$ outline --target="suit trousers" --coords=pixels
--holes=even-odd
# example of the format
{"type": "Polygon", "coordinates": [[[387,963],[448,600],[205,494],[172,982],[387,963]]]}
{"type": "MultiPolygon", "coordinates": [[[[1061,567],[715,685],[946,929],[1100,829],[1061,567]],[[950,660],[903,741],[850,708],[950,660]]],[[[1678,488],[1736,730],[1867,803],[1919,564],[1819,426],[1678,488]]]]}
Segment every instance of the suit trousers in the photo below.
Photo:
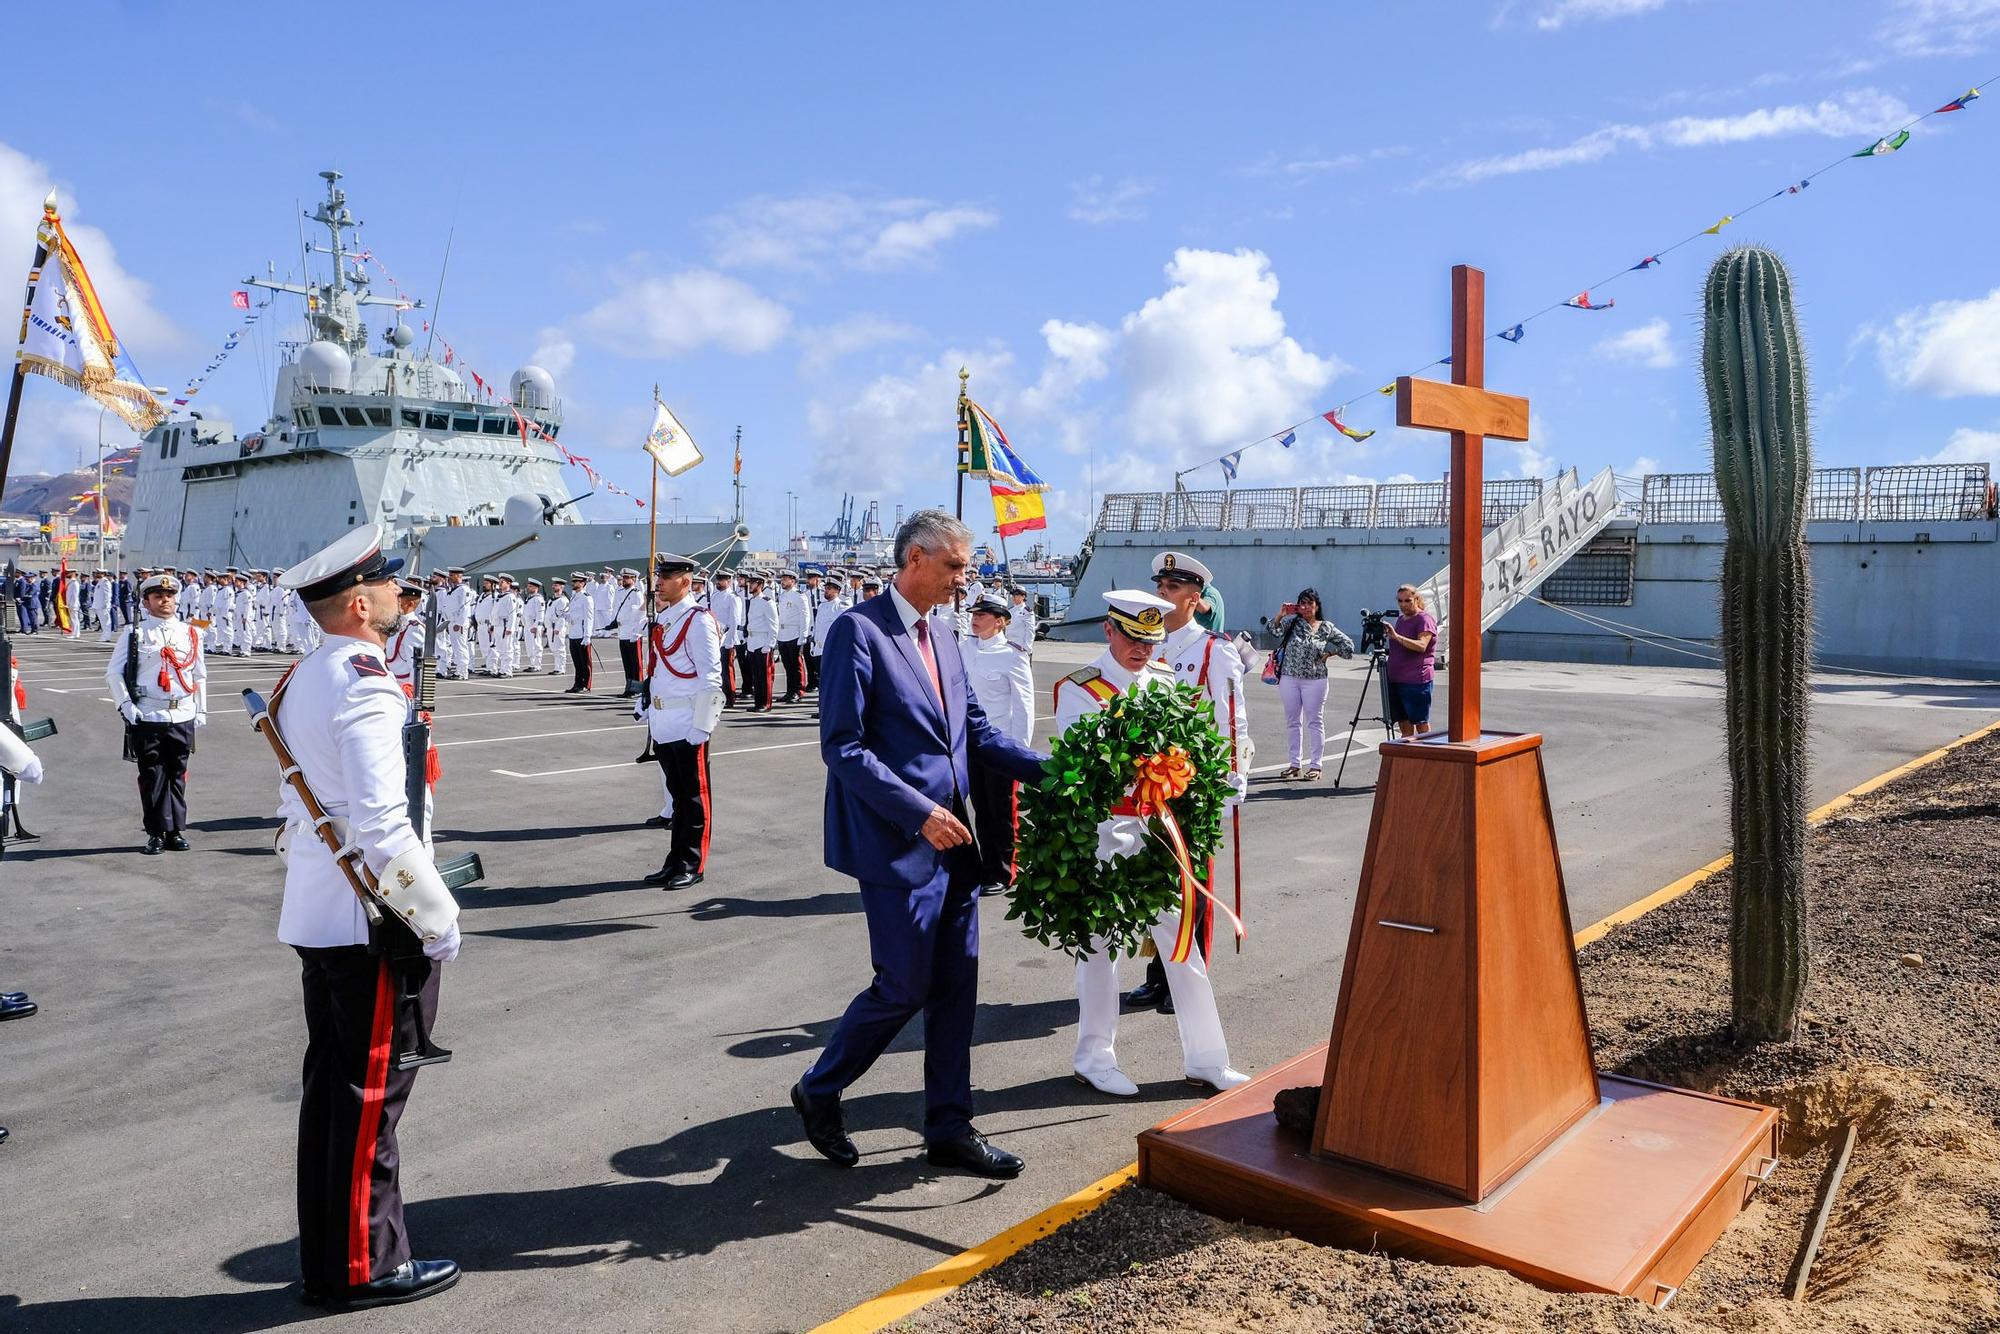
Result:
{"type": "MultiPolygon", "coordinates": [[[[301,1271],[306,1288],[328,1294],[385,1277],[411,1257],[399,1181],[398,1123],[417,1072],[393,1069],[395,1053],[416,1045],[416,1016],[397,1000],[401,982],[387,956],[355,945],[331,948],[299,948],[307,1032],[299,1126],[297,1173],[301,1271]]],[[[427,1025],[436,1014],[441,969],[428,964],[418,1003],[427,1025]]]]}
{"type": "Polygon", "coordinates": [[[144,829],[150,837],[163,837],[180,831],[186,827],[186,771],[194,746],[194,723],[139,723],[130,725],[144,829]]]}
{"type": "Polygon", "coordinates": [[[590,641],[579,638],[568,638],[570,658],[574,669],[574,688],[581,690],[590,690],[592,682],[592,665],[590,641]]]}
{"type": "MultiPolygon", "coordinates": [[[[1184,1072],[1227,1066],[1228,1051],[1204,958],[1197,945],[1186,963],[1164,963],[1165,976],[1172,995],[1183,1052],[1184,1072]]],[[[1076,977],[1079,1000],[1079,1031],[1072,1067],[1079,1072],[1101,1072],[1118,1067],[1115,1046],[1119,1009],[1116,958],[1105,952],[1099,940],[1090,956],[1077,964],[1076,977]]],[[[1171,953],[1181,924],[1179,910],[1171,910],[1151,927],[1151,936],[1162,957],[1171,953]]]]}
{"type": "Polygon", "coordinates": [[[684,740],[654,743],[654,755],[662,771],[673,822],[670,833],[670,848],[665,864],[704,875],[711,837],[712,817],[709,781],[709,758],[707,742],[696,743],[684,740]]]}
{"type": "Polygon", "coordinates": [[[787,684],[784,702],[795,702],[802,696],[805,686],[802,661],[801,641],[780,639],[778,643],[778,651],[786,672],[787,684]]]}
{"type": "Polygon", "coordinates": [[[933,878],[916,888],[864,881],[860,886],[874,970],[874,982],[852,1000],[821,1056],[800,1080],[803,1093],[814,1101],[835,1098],[862,1076],[916,1014],[923,1013],[925,1022],[925,1140],[931,1143],[959,1138],[971,1131],[971,1044],[976,1003],[979,933],[976,863],[970,848],[964,846],[942,855],[933,878]]]}
{"type": "Polygon", "coordinates": [[[1017,784],[1005,775],[974,763],[971,767],[970,794],[980,866],[979,880],[982,886],[1012,885],[1015,874],[1015,848],[1018,819],[1017,784]]]}

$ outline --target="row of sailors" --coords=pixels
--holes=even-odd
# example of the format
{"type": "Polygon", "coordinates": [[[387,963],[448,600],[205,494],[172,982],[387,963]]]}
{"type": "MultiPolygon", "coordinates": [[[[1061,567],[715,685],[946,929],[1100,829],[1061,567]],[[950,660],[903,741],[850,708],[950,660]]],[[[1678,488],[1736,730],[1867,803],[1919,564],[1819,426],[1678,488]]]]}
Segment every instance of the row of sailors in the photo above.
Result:
{"type": "MultiPolygon", "coordinates": [[[[296,593],[280,586],[277,581],[284,568],[240,570],[231,566],[221,570],[182,570],[178,578],[178,616],[204,632],[206,655],[245,656],[255,653],[308,653],[319,643],[319,630],[296,593]]],[[[172,570],[158,571],[142,568],[133,573],[140,588],[156,573],[175,574],[172,570]]],[[[100,636],[108,641],[112,634],[107,630],[100,636]]]]}

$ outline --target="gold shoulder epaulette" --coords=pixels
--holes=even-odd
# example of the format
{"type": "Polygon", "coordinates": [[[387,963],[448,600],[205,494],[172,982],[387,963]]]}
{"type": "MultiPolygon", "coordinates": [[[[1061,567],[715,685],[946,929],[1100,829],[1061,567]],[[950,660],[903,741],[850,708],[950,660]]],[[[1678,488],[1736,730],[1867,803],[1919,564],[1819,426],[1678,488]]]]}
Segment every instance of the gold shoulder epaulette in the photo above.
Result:
{"type": "Polygon", "coordinates": [[[1086,666],[1065,676],[1063,680],[1073,682],[1079,685],[1086,685],[1102,676],[1101,670],[1093,666],[1086,666]]]}

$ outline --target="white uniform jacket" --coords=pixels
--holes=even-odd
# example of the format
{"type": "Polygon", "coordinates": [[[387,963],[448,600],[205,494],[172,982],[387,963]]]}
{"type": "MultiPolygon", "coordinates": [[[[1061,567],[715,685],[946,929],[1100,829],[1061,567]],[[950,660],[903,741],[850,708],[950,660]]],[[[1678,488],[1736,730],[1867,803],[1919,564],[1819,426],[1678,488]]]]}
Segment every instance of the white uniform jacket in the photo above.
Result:
{"type": "Polygon", "coordinates": [[[540,638],[546,624],[547,602],[542,594],[538,593],[526,598],[522,603],[522,624],[527,636],[534,638],[540,638]]]}
{"type": "Polygon", "coordinates": [[[519,637],[522,626],[522,599],[515,593],[501,593],[496,595],[491,607],[491,614],[494,628],[492,637],[503,643],[519,637]]]}
{"type": "Polygon", "coordinates": [[[569,598],[566,613],[567,637],[573,640],[590,641],[596,628],[596,603],[586,590],[580,590],[569,598]]]}
{"type": "Polygon", "coordinates": [[[1007,639],[1025,649],[1032,650],[1037,624],[1036,617],[1026,604],[1017,604],[1012,607],[1011,615],[1004,633],[1007,639]]]}
{"type": "Polygon", "coordinates": [[[789,589],[780,588],[776,596],[777,623],[776,634],[779,641],[798,641],[808,633],[809,609],[804,595],[797,588],[789,589]]]}
{"type": "Polygon", "coordinates": [[[179,618],[163,619],[143,612],[138,623],[116,637],[105,675],[112,700],[120,705],[129,698],[125,682],[125,665],[136,638],[137,652],[138,721],[153,723],[205,723],[207,710],[205,657],[201,632],[179,618]]]}
{"type": "Polygon", "coordinates": [[[834,623],[848,608],[839,598],[824,599],[815,606],[811,634],[812,652],[823,656],[834,623]]]}
{"type": "Polygon", "coordinates": [[[1033,682],[1028,653],[997,634],[988,639],[968,641],[963,658],[974,692],[989,719],[1005,734],[1024,744],[1029,742],[1033,724],[1033,682]]]}
{"type": "Polygon", "coordinates": [[[778,618],[775,606],[769,597],[749,596],[746,626],[746,647],[752,651],[767,651],[773,649],[778,641],[778,618]]]}
{"type": "Polygon", "coordinates": [[[401,626],[389,636],[385,651],[386,661],[397,684],[414,689],[415,664],[425,645],[424,622],[418,617],[413,615],[404,619],[401,626]]]}
{"type": "Polygon", "coordinates": [[[1160,654],[1173,669],[1176,682],[1197,686],[1211,701],[1216,729],[1231,746],[1231,772],[1229,780],[1234,792],[1231,804],[1241,801],[1247,793],[1247,779],[1252,755],[1244,683],[1244,668],[1232,637],[1208,631],[1192,619],[1188,624],[1169,634],[1160,654]]]}
{"type": "Polygon", "coordinates": [[[713,614],[689,597],[660,610],[649,649],[651,671],[643,704],[651,738],[658,743],[684,741],[700,744],[708,739],[720,717],[723,696],[719,634],[713,614]]]}
{"type": "Polygon", "coordinates": [[[571,600],[569,594],[563,593],[548,600],[544,617],[545,639],[552,643],[560,636],[567,633],[569,610],[571,600]]]}
{"type": "Polygon", "coordinates": [[[741,642],[743,610],[743,594],[733,586],[727,589],[716,589],[710,601],[710,608],[717,624],[721,647],[725,650],[733,649],[741,642]]]}
{"type": "Polygon", "coordinates": [[[621,591],[616,583],[607,579],[598,579],[589,583],[587,590],[589,598],[593,605],[592,618],[593,634],[599,635],[610,633],[607,628],[612,618],[611,613],[616,594],[621,591]]]}
{"type": "Polygon", "coordinates": [[[448,585],[436,594],[440,621],[448,629],[463,632],[468,628],[472,590],[470,586],[462,582],[455,586],[448,585]]]}
{"type": "MultiPolygon", "coordinates": [[[[375,644],[351,637],[328,635],[320,647],[297,663],[278,698],[277,725],[311,789],[345,841],[358,847],[369,870],[379,875],[392,858],[422,846],[408,816],[401,734],[409,705],[375,644]]],[[[277,935],[284,944],[312,948],[365,944],[369,938],[365,911],[329,850],[312,829],[303,806],[289,784],[279,780],[279,815],[291,825],[284,894],[277,935]]]]}
{"type": "MultiPolygon", "coordinates": [[[[1121,693],[1173,679],[1167,666],[1151,661],[1136,675],[1126,670],[1106,650],[1086,668],[1061,679],[1054,688],[1054,734],[1059,736],[1080,719],[1102,710],[1103,703],[1089,687],[1090,683],[1079,679],[1093,673],[1121,693]]],[[[1098,860],[1109,861],[1114,857],[1134,855],[1143,849],[1146,819],[1135,816],[1111,816],[1098,825],[1098,860]]]]}
{"type": "Polygon", "coordinates": [[[619,586],[614,591],[607,621],[601,628],[602,632],[623,641],[638,642],[644,637],[646,619],[645,594],[636,584],[630,588],[619,586]]]}

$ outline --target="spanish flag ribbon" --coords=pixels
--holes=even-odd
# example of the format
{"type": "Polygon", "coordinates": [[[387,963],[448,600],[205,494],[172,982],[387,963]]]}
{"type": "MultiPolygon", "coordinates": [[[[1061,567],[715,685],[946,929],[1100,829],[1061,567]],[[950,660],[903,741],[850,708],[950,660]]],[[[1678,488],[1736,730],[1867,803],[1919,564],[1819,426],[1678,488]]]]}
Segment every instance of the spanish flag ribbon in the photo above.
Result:
{"type": "Polygon", "coordinates": [[[1209,891],[1194,869],[1187,845],[1169,803],[1186,792],[1195,777],[1193,762],[1181,747],[1174,747],[1139,760],[1131,795],[1113,810],[1112,814],[1157,817],[1161,833],[1178,869],[1181,891],[1180,924],[1169,962],[1185,963],[1195,946],[1198,897],[1207,897],[1230,923],[1238,940],[1247,934],[1241,919],[1209,891]]]}

